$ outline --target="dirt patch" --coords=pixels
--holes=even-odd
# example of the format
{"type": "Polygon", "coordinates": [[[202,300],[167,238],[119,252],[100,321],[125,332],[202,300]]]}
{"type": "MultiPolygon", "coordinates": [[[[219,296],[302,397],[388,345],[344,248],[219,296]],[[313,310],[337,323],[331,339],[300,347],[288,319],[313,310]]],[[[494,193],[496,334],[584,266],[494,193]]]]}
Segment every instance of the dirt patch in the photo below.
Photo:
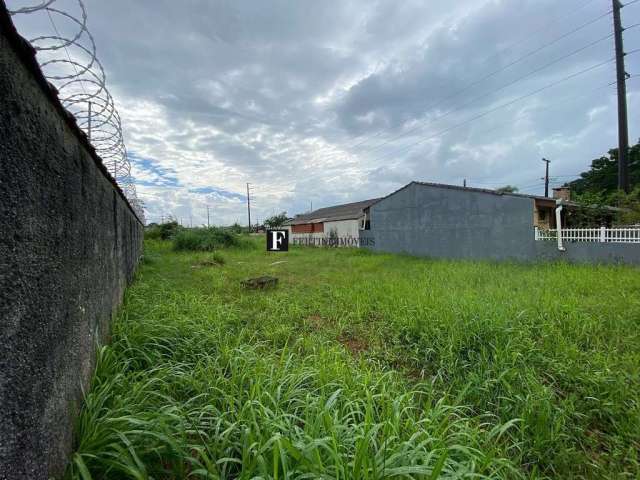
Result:
{"type": "Polygon", "coordinates": [[[266,276],[252,278],[241,281],[242,286],[247,289],[266,289],[273,288],[277,285],[278,281],[278,277],[266,276]]]}
{"type": "Polygon", "coordinates": [[[337,339],[352,355],[357,356],[370,349],[367,340],[350,337],[346,337],[342,336],[337,339]]]}
{"type": "Polygon", "coordinates": [[[312,329],[317,330],[321,330],[328,322],[319,315],[318,314],[314,314],[305,318],[304,323],[310,326],[312,329]]]}
{"type": "Polygon", "coordinates": [[[367,320],[374,322],[384,320],[384,318],[383,314],[377,311],[370,311],[367,315],[367,320]]]}
{"type": "Polygon", "coordinates": [[[192,264],[192,268],[200,268],[219,267],[223,265],[223,263],[222,262],[215,260],[211,260],[207,259],[199,262],[193,265],[192,264]]]}
{"type": "Polygon", "coordinates": [[[424,369],[420,369],[413,367],[415,368],[410,368],[405,370],[404,373],[406,377],[410,380],[414,382],[419,382],[424,381],[426,377],[424,369]]]}

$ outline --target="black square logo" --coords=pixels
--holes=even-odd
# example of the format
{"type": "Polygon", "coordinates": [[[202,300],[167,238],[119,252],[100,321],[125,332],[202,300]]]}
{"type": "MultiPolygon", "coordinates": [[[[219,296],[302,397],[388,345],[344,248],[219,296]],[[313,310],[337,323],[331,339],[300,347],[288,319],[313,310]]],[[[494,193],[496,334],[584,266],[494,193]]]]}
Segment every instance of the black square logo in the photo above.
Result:
{"type": "Polygon", "coordinates": [[[289,242],[288,234],[288,230],[267,230],[266,234],[267,236],[267,251],[276,252],[284,252],[288,251],[288,240],[289,242]]]}

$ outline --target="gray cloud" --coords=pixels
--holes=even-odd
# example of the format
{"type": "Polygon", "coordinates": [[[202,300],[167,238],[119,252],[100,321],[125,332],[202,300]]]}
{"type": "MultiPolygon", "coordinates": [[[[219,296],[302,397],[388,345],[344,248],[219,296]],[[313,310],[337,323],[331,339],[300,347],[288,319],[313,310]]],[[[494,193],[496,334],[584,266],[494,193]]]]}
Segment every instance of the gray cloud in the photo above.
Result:
{"type": "MultiPolygon", "coordinates": [[[[135,153],[134,171],[152,220],[171,214],[200,224],[206,221],[206,204],[212,205],[216,222],[244,221],[246,213],[241,197],[247,181],[255,185],[255,219],[283,210],[293,214],[310,208],[384,195],[413,179],[458,183],[467,178],[471,184],[490,187],[508,183],[539,191],[542,155],[552,159],[552,174],[576,174],[616,143],[614,89],[600,87],[615,79],[611,64],[471,121],[476,116],[614,55],[611,38],[523,79],[530,72],[611,32],[610,17],[606,17],[481,82],[477,81],[607,11],[607,2],[535,0],[386,1],[254,1],[87,0],[89,23],[123,120],[128,148],[135,153]]],[[[41,18],[15,18],[20,31],[28,37],[48,26],[41,18]]],[[[625,32],[627,51],[640,47],[640,28],[625,32]]],[[[640,21],[640,5],[624,9],[625,25],[640,21]]],[[[640,115],[630,107],[632,140],[640,135],[640,115]]],[[[633,78],[629,83],[629,104],[638,103],[640,82],[633,78]]],[[[640,54],[627,58],[629,73],[640,73],[640,54]]],[[[58,0],[72,9],[73,0],[58,0]]]]}

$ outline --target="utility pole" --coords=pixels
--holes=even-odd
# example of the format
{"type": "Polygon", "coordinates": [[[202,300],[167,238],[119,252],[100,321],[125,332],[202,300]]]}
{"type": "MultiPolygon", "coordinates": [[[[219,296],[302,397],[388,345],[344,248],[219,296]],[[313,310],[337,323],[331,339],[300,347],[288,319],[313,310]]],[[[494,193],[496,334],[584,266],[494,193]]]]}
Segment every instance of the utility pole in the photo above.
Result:
{"type": "Polygon", "coordinates": [[[466,188],[467,186],[467,182],[466,178],[464,179],[463,180],[463,187],[466,188]]]}
{"type": "Polygon", "coordinates": [[[549,198],[549,168],[550,160],[543,158],[542,161],[546,163],[545,176],[544,178],[545,182],[545,192],[544,196],[549,198]]]}
{"type": "Polygon", "coordinates": [[[210,220],[209,205],[207,205],[207,227],[210,228],[210,220]]]}
{"type": "Polygon", "coordinates": [[[247,188],[247,200],[248,218],[249,232],[251,232],[251,220],[250,201],[250,183],[248,183],[246,184],[247,188]]]}
{"type": "Polygon", "coordinates": [[[621,15],[620,11],[623,6],[619,0],[612,0],[613,6],[613,14],[617,80],[618,114],[618,188],[628,193],[629,189],[628,162],[628,150],[629,146],[628,137],[627,110],[626,85],[627,74],[625,70],[623,39],[623,33],[624,29],[621,23],[621,15]]]}
{"type": "Polygon", "coordinates": [[[313,212],[313,203],[311,199],[310,204],[310,212],[313,212]]]}

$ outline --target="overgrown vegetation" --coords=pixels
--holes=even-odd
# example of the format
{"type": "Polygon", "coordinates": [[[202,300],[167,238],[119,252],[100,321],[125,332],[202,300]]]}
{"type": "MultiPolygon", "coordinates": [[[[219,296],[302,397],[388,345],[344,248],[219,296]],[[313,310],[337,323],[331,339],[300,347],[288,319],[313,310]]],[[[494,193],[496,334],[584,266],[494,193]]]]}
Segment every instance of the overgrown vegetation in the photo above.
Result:
{"type": "Polygon", "coordinates": [[[112,343],[101,350],[96,374],[79,421],[77,447],[68,476],[75,479],[280,478],[370,479],[379,478],[638,478],[640,442],[640,352],[640,277],[636,268],[557,265],[530,265],[437,261],[343,249],[294,248],[287,254],[269,254],[261,248],[225,250],[225,266],[195,269],[191,266],[209,258],[211,253],[172,252],[171,242],[147,242],[144,263],[113,329],[112,343]],[[265,274],[279,276],[279,287],[269,291],[246,291],[239,286],[242,279],[265,274]]]}
{"type": "Polygon", "coordinates": [[[176,220],[172,220],[159,224],[151,224],[145,227],[145,238],[153,240],[169,240],[174,238],[183,229],[176,220]]]}
{"type": "Polygon", "coordinates": [[[212,251],[220,248],[237,247],[246,247],[248,240],[228,229],[216,227],[203,228],[199,228],[181,229],[174,237],[173,242],[175,250],[180,251],[212,251]]]}
{"type": "MultiPolygon", "coordinates": [[[[616,193],[618,189],[618,149],[614,148],[609,151],[607,155],[593,160],[589,170],[581,174],[581,178],[568,183],[571,188],[577,195],[590,194],[596,194],[607,197],[616,193]]],[[[640,185],[640,142],[630,147],[628,159],[629,167],[629,178],[632,188],[640,185]]]]}
{"type": "Polygon", "coordinates": [[[613,206],[622,209],[615,216],[616,223],[621,225],[640,224],[640,142],[629,149],[629,177],[631,190],[628,194],[617,189],[618,173],[618,149],[611,149],[607,155],[593,160],[590,168],[587,172],[583,172],[580,179],[568,183],[572,191],[572,199],[585,207],[575,212],[573,222],[574,226],[589,226],[605,224],[605,219],[611,217],[611,213],[606,210],[605,206],[613,206]]]}

